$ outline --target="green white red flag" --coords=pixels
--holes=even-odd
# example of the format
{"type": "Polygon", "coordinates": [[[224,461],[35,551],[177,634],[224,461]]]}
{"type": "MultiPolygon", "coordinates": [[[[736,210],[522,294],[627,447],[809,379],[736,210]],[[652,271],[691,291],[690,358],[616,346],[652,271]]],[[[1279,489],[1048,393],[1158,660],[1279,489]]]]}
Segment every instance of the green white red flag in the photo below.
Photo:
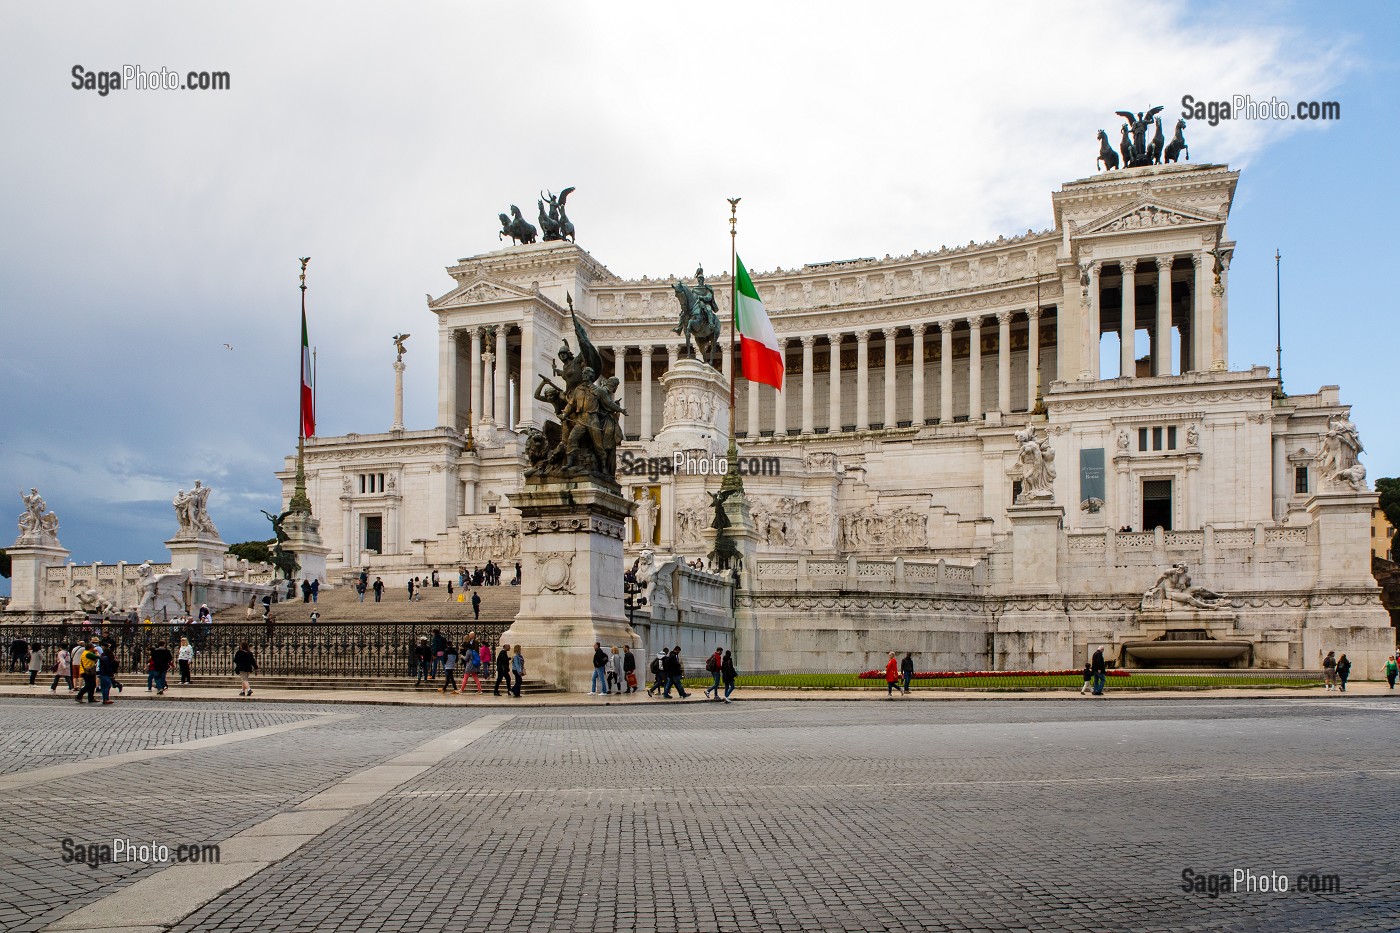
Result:
{"type": "Polygon", "coordinates": [[[767,313],[748,272],[736,255],[736,276],[735,327],[740,337],[740,352],[744,377],[750,381],[767,384],[781,391],[785,366],[785,360],[767,313]]]}
{"type": "Polygon", "coordinates": [[[302,366],[300,399],[301,431],[302,437],[310,437],[315,435],[315,420],[312,377],[312,366],[305,310],[303,306],[301,335],[302,366]]]}

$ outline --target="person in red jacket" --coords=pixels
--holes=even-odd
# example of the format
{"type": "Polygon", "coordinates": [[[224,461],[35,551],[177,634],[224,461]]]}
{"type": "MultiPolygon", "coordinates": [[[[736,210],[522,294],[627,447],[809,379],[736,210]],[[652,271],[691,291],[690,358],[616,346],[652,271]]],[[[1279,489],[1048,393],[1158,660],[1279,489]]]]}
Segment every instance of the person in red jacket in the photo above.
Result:
{"type": "Polygon", "coordinates": [[[900,678],[899,664],[896,657],[896,653],[892,651],[889,655],[885,673],[885,678],[887,682],[887,699],[893,696],[900,678]]]}

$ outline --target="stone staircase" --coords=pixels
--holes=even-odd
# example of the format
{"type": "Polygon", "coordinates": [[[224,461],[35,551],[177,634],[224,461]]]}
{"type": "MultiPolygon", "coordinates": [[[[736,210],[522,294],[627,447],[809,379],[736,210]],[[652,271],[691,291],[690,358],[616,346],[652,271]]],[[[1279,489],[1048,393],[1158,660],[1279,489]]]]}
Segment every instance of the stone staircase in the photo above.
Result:
{"type": "MultiPolygon", "coordinates": [[[[273,614],[277,622],[306,622],[312,610],[319,610],[321,622],[393,621],[398,622],[441,622],[464,623],[473,621],[471,594],[475,592],[481,595],[480,622],[511,624],[520,608],[520,587],[505,585],[482,587],[465,591],[465,601],[457,602],[457,596],[464,594],[454,586],[454,595],[449,599],[445,582],[440,587],[424,587],[421,599],[408,600],[406,587],[385,588],[381,602],[375,603],[372,591],[366,593],[364,602],[360,602],[358,595],[350,586],[340,586],[319,592],[317,603],[303,603],[299,591],[294,601],[274,603],[273,614]]],[[[243,621],[243,614],[236,610],[226,610],[217,619],[225,622],[243,621]]],[[[253,613],[253,621],[261,620],[261,605],[253,613]]]]}

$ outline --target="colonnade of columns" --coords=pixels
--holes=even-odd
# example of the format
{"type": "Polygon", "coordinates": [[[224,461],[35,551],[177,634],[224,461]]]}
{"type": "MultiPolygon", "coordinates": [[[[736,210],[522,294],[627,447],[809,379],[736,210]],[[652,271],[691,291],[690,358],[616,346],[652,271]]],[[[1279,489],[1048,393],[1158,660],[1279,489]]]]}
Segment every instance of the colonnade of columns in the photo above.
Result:
{"type": "Polygon", "coordinates": [[[1086,264],[1086,307],[1082,322],[1080,379],[1100,379],[1100,342],[1104,333],[1117,332],[1119,339],[1119,378],[1137,377],[1136,331],[1143,328],[1149,332],[1149,375],[1160,376],[1195,371],[1224,371],[1228,362],[1226,285],[1228,274],[1228,255],[1222,263],[1219,284],[1215,284],[1214,255],[1200,250],[1186,256],[1176,255],[1129,257],[1112,261],[1093,261],[1086,264]],[[1184,311],[1174,317],[1182,340],[1179,357],[1173,358],[1173,273],[1177,268],[1183,273],[1178,280],[1187,286],[1182,304],[1184,311]],[[1138,286],[1151,286],[1156,310],[1147,319],[1145,327],[1139,328],[1138,286]],[[1103,318],[1103,295],[1117,285],[1120,311],[1117,326],[1103,318]]]}

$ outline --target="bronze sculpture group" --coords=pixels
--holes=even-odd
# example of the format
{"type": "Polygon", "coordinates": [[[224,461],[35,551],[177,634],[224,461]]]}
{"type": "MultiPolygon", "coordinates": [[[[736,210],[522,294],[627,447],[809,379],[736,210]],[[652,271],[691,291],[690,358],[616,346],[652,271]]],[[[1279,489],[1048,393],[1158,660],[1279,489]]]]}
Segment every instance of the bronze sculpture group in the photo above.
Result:
{"type": "Polygon", "coordinates": [[[1121,127],[1119,150],[1115,152],[1105,131],[1100,129],[1097,134],[1100,147],[1095,165],[1105,171],[1119,168],[1120,164],[1126,169],[1158,164],[1175,163],[1183,154],[1189,161],[1189,151],[1184,137],[1185,119],[1178,119],[1171,142],[1165,141],[1160,117],[1156,115],[1166,108],[1158,106],[1136,114],[1130,111],[1115,111],[1127,121],[1121,127]],[[1155,128],[1152,140],[1147,139],[1148,128],[1155,128]]]}
{"type": "Polygon", "coordinates": [[[541,197],[537,200],[539,229],[525,220],[519,206],[511,204],[509,214],[497,214],[501,224],[498,239],[510,238],[515,245],[536,243],[541,228],[544,232],[543,241],[575,241],[575,227],[566,212],[566,203],[568,196],[576,188],[567,186],[557,196],[550,192],[541,192],[541,197]]]}

